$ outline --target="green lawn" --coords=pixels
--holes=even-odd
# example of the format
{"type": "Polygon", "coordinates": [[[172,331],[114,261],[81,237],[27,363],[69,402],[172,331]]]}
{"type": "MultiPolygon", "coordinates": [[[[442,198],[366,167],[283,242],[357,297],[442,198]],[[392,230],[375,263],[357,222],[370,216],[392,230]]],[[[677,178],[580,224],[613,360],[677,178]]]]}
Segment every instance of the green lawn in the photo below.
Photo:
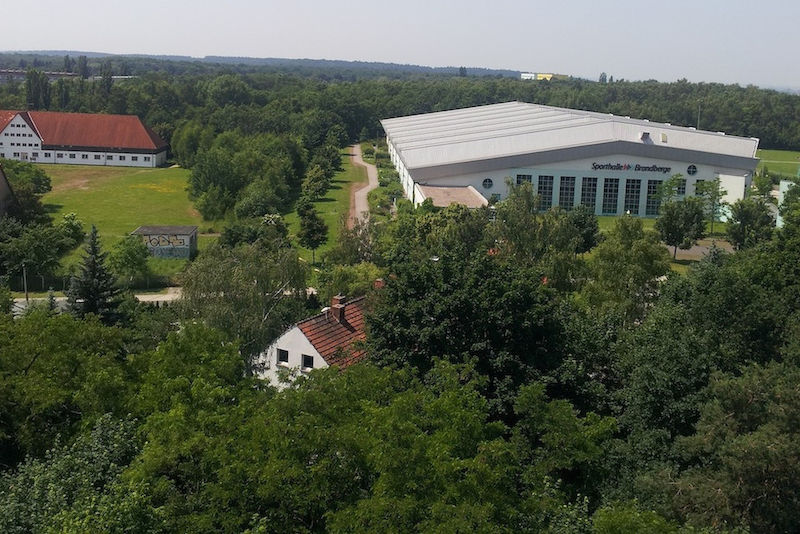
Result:
{"type": "MultiPolygon", "coordinates": [[[[342,170],[335,175],[332,182],[332,186],[324,198],[313,203],[318,214],[328,227],[328,241],[316,250],[316,257],[318,262],[322,253],[329,249],[336,243],[339,234],[341,217],[349,213],[350,203],[350,192],[352,185],[367,182],[366,169],[352,165],[348,156],[343,155],[342,162],[342,170]]],[[[298,249],[301,257],[310,263],[312,258],[311,251],[300,246],[295,237],[299,231],[299,219],[297,213],[293,211],[284,217],[291,237],[298,249]]]]}
{"type": "Polygon", "coordinates": [[[757,157],[760,158],[759,169],[763,168],[766,165],[770,171],[791,176],[798,176],[798,169],[800,166],[800,152],[796,151],[776,150],[758,150],[757,157]]]}
{"type": "MultiPolygon", "coordinates": [[[[202,216],[194,208],[186,190],[189,171],[181,168],[138,169],[134,168],[39,164],[41,168],[51,177],[52,191],[43,196],[43,202],[56,222],[66,213],[74,212],[85,225],[87,230],[92,224],[97,227],[105,250],[141,225],[198,225],[200,233],[219,228],[219,223],[203,221],[202,216]]],[[[171,276],[181,271],[185,264],[185,260],[151,258],[151,268],[156,275],[171,276]]],[[[63,263],[67,269],[78,261],[82,251],[78,249],[67,255],[63,263]]],[[[200,235],[199,246],[201,250],[217,237],[200,235]]]]}

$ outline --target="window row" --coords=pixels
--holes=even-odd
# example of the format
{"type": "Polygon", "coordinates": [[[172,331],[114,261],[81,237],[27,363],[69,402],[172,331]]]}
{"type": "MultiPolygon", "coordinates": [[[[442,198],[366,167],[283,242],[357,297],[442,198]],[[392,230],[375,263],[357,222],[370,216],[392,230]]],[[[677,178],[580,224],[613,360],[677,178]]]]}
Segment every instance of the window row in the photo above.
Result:
{"type": "MultiPolygon", "coordinates": [[[[58,152],[56,155],[56,159],[77,159],[77,155],[74,153],[68,153],[58,152]]],[[[100,154],[93,154],[93,160],[102,160],[103,156],[100,154]]],[[[52,158],[52,152],[43,152],[43,158],[52,158]]],[[[139,156],[130,156],[130,161],[135,162],[139,162],[139,156]]],[[[89,160],[89,154],[85,154],[80,154],[80,158],[83,160],[89,160]]],[[[108,162],[114,160],[114,155],[106,155],[105,158],[108,162]]],[[[127,161],[127,156],[125,155],[118,156],[118,161],[127,161]]],[[[30,157],[39,158],[39,152],[32,152],[30,157]]],[[[151,161],[151,156],[144,156],[143,161],[147,162],[151,161]]],[[[13,152],[12,157],[19,158],[20,156],[20,152],[13,152]]],[[[0,153],[0,158],[5,158],[4,153],[0,153]]],[[[29,146],[25,144],[17,144],[17,146],[29,146]]],[[[10,145],[15,146],[15,143],[10,143],[10,145]]],[[[35,147],[31,143],[30,147],[35,147]]],[[[0,142],[0,146],[2,146],[2,142],[0,142]]],[[[38,147],[38,144],[34,145],[38,147]]]]}
{"type": "MultiPolygon", "coordinates": [[[[605,178],[602,183],[601,214],[616,214],[619,208],[620,178],[605,178]]],[[[638,214],[640,210],[640,203],[642,188],[642,179],[628,179],[624,181],[623,211],[638,214]]],[[[558,189],[558,205],[566,210],[572,209],[576,202],[576,176],[561,176],[558,189]]],[[[581,182],[578,203],[595,211],[597,207],[598,177],[582,177],[581,182]]],[[[544,210],[548,209],[553,205],[554,195],[554,177],[549,175],[539,175],[536,189],[540,203],[540,208],[544,210]]],[[[645,215],[652,216],[658,215],[660,204],[659,190],[663,180],[646,180],[645,215]]],[[[517,174],[515,184],[532,183],[532,175],[526,174],[517,174]]],[[[679,188],[679,194],[685,194],[685,179],[679,188]]]]}
{"type": "MultiPolygon", "coordinates": [[[[310,355],[302,354],[301,357],[301,368],[304,370],[312,369],[314,366],[314,357],[310,355]]],[[[288,365],[289,359],[289,352],[284,349],[277,349],[277,363],[280,365],[288,365]]]]}
{"type": "Polygon", "coordinates": [[[33,134],[29,133],[9,133],[7,132],[3,134],[6,137],[33,137],[33,134]]]}
{"type": "MultiPolygon", "coordinates": [[[[27,146],[34,147],[39,147],[39,143],[16,143],[12,142],[8,144],[11,146],[20,146],[29,147],[27,146]]],[[[2,144],[4,143],[0,142],[0,146],[4,145],[2,144]]]]}

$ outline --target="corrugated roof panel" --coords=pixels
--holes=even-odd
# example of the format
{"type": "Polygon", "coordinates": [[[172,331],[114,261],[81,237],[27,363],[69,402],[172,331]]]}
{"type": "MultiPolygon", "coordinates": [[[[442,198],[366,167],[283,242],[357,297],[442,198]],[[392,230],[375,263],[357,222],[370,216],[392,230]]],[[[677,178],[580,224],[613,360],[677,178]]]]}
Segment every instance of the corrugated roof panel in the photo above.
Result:
{"type": "Polygon", "coordinates": [[[641,132],[648,131],[653,145],[754,159],[758,144],[757,139],[734,136],[607,114],[517,102],[498,104],[382,120],[383,127],[407,168],[412,169],[534,153],[615,141],[642,143],[641,132]]]}

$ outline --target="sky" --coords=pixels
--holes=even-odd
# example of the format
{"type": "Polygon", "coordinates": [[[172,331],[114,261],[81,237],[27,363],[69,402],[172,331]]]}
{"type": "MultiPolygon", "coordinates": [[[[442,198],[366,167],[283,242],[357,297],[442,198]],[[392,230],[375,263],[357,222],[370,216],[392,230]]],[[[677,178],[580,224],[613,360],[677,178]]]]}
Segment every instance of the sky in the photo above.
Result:
{"type": "Polygon", "coordinates": [[[34,2],[8,2],[1,11],[6,23],[0,36],[0,50],[73,50],[127,54],[304,58],[374,61],[435,66],[483,67],[538,72],[553,72],[594,79],[603,71],[618,79],[672,81],[683,78],[696,82],[718,82],[800,89],[798,62],[800,27],[800,3],[796,0],[762,0],[758,2],[738,0],[618,0],[490,0],[401,0],[397,1],[249,0],[102,0],[38,0],[34,2]]]}

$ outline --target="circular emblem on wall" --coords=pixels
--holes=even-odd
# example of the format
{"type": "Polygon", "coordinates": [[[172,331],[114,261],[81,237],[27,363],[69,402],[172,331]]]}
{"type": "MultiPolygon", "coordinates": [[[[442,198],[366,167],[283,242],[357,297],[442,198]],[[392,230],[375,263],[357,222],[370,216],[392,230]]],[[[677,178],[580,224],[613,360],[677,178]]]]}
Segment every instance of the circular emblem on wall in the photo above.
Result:
{"type": "Polygon", "coordinates": [[[693,164],[691,165],[689,165],[687,169],[687,173],[691,176],[695,175],[697,173],[697,169],[695,165],[693,164]]]}
{"type": "Polygon", "coordinates": [[[487,178],[483,180],[482,184],[485,189],[489,189],[492,188],[493,184],[493,180],[491,178],[487,178]]]}

